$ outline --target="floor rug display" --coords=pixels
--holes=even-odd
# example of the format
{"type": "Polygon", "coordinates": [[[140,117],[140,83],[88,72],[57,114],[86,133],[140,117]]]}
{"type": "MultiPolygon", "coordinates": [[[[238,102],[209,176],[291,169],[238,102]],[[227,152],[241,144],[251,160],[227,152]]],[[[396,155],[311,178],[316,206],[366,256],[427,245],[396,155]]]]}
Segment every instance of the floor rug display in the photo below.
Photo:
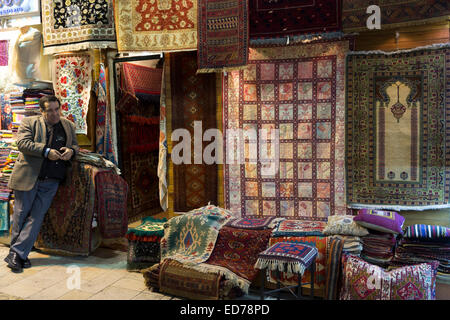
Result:
{"type": "Polygon", "coordinates": [[[416,49],[389,53],[379,52],[354,52],[347,57],[347,121],[346,130],[347,152],[347,204],[354,208],[366,207],[399,210],[422,210],[449,207],[450,183],[450,160],[447,155],[450,144],[449,134],[450,130],[449,103],[450,99],[449,62],[449,46],[435,45],[416,49]]]}
{"type": "MultiPolygon", "coordinates": [[[[327,263],[330,247],[330,237],[308,236],[303,237],[282,237],[270,238],[269,246],[279,242],[296,242],[303,243],[314,246],[319,250],[316,258],[315,275],[314,282],[315,286],[315,290],[326,290],[327,270],[327,263]]],[[[298,282],[298,277],[296,274],[280,273],[281,282],[286,285],[296,285],[298,282]]],[[[310,280],[310,271],[306,270],[302,277],[302,283],[308,283],[310,280]]],[[[275,273],[271,271],[270,276],[271,282],[275,283],[275,273]]]]}
{"type": "Polygon", "coordinates": [[[224,153],[227,157],[225,161],[225,206],[238,216],[247,217],[276,216],[294,219],[325,221],[329,215],[346,213],[344,165],[345,159],[345,99],[344,90],[345,54],[349,48],[349,40],[319,42],[299,45],[255,47],[251,49],[247,69],[229,72],[224,78],[224,153]],[[276,132],[280,133],[278,148],[276,142],[276,132]],[[233,135],[240,130],[244,138],[233,135]]]}
{"type": "Polygon", "coordinates": [[[91,247],[92,233],[92,223],[94,214],[95,200],[95,175],[98,171],[97,167],[87,164],[73,161],[70,174],[67,178],[66,184],[60,184],[51,206],[46,214],[35,245],[37,248],[48,249],[63,253],[82,255],[89,255],[95,248],[91,247]]]}
{"type": "Polygon", "coordinates": [[[185,214],[174,217],[169,220],[165,226],[164,236],[161,242],[161,262],[169,258],[190,265],[195,265],[199,263],[204,262],[209,258],[213,250],[220,230],[232,217],[231,213],[227,210],[211,205],[193,210],[185,214]]]}
{"type": "MultiPolygon", "coordinates": [[[[171,54],[170,59],[171,80],[170,87],[172,98],[172,132],[178,129],[187,130],[193,142],[195,138],[195,131],[200,131],[202,138],[206,130],[216,128],[216,118],[215,75],[206,73],[197,74],[197,58],[195,52],[184,53],[171,54]],[[196,124],[201,126],[196,128],[196,124]]],[[[179,212],[185,212],[205,205],[209,203],[217,204],[217,182],[218,176],[217,164],[206,164],[202,156],[200,164],[194,156],[195,144],[192,144],[191,151],[190,163],[185,162],[178,164],[173,161],[174,191],[174,211],[179,212]]],[[[179,142],[173,141],[172,159],[180,153],[176,149],[179,142]]],[[[203,151],[210,142],[203,141],[200,137],[203,151]]]]}

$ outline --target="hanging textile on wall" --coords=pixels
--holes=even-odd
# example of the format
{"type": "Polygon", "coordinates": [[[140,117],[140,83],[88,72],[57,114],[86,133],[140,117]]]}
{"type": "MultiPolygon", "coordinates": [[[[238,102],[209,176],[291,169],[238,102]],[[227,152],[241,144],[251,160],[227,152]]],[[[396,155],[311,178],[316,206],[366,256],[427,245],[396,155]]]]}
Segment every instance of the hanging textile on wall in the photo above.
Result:
{"type": "Polygon", "coordinates": [[[4,130],[11,130],[12,128],[12,115],[11,106],[9,102],[10,98],[9,94],[0,93],[0,97],[1,115],[1,129],[4,130]]]}
{"type": "Polygon", "coordinates": [[[162,83],[160,101],[160,118],[159,153],[158,169],[159,187],[160,205],[164,212],[168,210],[168,174],[167,159],[168,149],[167,138],[167,134],[166,101],[166,93],[165,76],[165,72],[167,72],[167,68],[166,63],[164,63],[161,82],[162,83]]]}
{"type": "Polygon", "coordinates": [[[248,29],[248,8],[247,1],[236,0],[232,1],[227,0],[213,1],[199,0],[199,7],[198,32],[198,72],[219,72],[238,67],[245,66],[248,58],[248,44],[249,40],[248,29]]]}
{"type": "Polygon", "coordinates": [[[173,0],[160,0],[152,1],[132,0],[130,5],[130,0],[115,0],[114,4],[115,22],[116,26],[119,51],[147,50],[156,51],[197,50],[197,0],[185,0],[181,1],[173,0]]]}
{"type": "MultiPolygon", "coordinates": [[[[381,29],[393,28],[405,26],[419,25],[431,22],[446,21],[450,16],[450,2],[447,0],[405,0],[401,1],[393,0],[384,0],[371,3],[380,6],[381,20],[381,29]]],[[[343,30],[347,32],[354,31],[367,31],[367,20],[370,15],[366,11],[369,5],[367,0],[343,0],[342,25],[343,30]]]]}
{"type": "Polygon", "coordinates": [[[80,0],[63,1],[41,0],[41,7],[43,38],[43,54],[45,55],[70,51],[99,48],[117,48],[115,32],[112,0],[92,0],[88,1],[80,0]]]}
{"type": "MultiPolygon", "coordinates": [[[[196,120],[200,125],[201,138],[206,130],[216,128],[216,118],[215,75],[206,73],[196,74],[197,68],[197,58],[195,52],[172,53],[170,59],[171,81],[172,115],[172,132],[178,129],[184,129],[189,131],[191,137],[194,138],[194,129],[196,120]]],[[[184,212],[204,206],[210,202],[217,205],[217,164],[206,165],[202,160],[200,164],[194,163],[194,148],[191,148],[191,155],[190,164],[173,164],[174,184],[174,210],[184,212]]],[[[203,150],[210,143],[201,141],[203,150]]],[[[172,157],[174,153],[172,148],[172,157]]]]}
{"type": "Polygon", "coordinates": [[[75,123],[77,134],[87,134],[87,124],[86,119],[88,110],[91,86],[91,74],[92,68],[89,54],[72,54],[70,55],[61,55],[55,57],[53,67],[53,86],[55,90],[55,94],[61,102],[61,108],[62,116],[75,123]]]}
{"type": "Polygon", "coordinates": [[[328,32],[340,30],[341,26],[341,10],[342,0],[306,0],[302,1],[294,0],[282,0],[278,1],[264,0],[253,0],[249,2],[249,14],[250,18],[249,22],[250,38],[271,38],[292,35],[328,32]]]}
{"type": "Polygon", "coordinates": [[[106,76],[105,69],[103,63],[100,63],[99,79],[96,83],[97,101],[96,129],[96,152],[102,155],[107,159],[116,164],[117,164],[113,147],[110,109],[108,105],[108,101],[106,85],[106,76]]]}
{"type": "Polygon", "coordinates": [[[8,66],[8,61],[9,53],[8,55],[9,47],[9,41],[7,40],[0,40],[0,66],[8,66]]]}
{"type": "Polygon", "coordinates": [[[344,88],[344,56],[349,48],[349,40],[317,42],[299,45],[250,48],[249,65],[243,70],[230,72],[224,78],[224,155],[228,155],[225,161],[225,206],[236,215],[244,217],[279,216],[307,220],[326,220],[329,215],[342,214],[346,212],[345,200],[344,163],[345,143],[344,139],[345,113],[344,88]],[[248,135],[251,139],[247,141],[240,140],[237,145],[231,135],[235,130],[242,130],[244,135],[248,135]],[[266,135],[263,131],[276,133],[276,128],[279,133],[279,149],[273,141],[277,136],[266,135]],[[238,152],[243,157],[241,162],[232,161],[238,152]]]}
{"type": "Polygon", "coordinates": [[[378,208],[397,210],[421,210],[445,207],[449,207],[450,185],[450,160],[447,155],[450,147],[450,126],[449,115],[450,87],[449,76],[450,50],[449,46],[437,45],[410,50],[387,53],[378,51],[372,52],[355,52],[347,57],[347,175],[348,205],[355,208],[361,207],[378,208]]]}

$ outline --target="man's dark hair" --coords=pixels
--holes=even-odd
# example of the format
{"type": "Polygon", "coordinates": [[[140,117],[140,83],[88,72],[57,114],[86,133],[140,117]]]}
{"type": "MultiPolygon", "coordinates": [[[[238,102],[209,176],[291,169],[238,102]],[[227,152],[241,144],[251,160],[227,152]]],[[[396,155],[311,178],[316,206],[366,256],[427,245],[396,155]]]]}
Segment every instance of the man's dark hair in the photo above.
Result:
{"type": "Polygon", "coordinates": [[[40,98],[39,103],[40,109],[41,111],[45,111],[46,109],[45,103],[55,102],[59,102],[58,103],[60,107],[61,104],[59,100],[56,96],[52,95],[47,95],[40,98]]]}

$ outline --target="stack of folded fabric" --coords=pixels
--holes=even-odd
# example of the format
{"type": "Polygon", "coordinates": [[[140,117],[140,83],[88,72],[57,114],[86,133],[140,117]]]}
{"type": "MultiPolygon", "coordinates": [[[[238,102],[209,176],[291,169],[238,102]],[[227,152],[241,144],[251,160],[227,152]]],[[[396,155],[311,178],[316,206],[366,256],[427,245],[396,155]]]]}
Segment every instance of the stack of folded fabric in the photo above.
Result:
{"type": "Polygon", "coordinates": [[[439,261],[437,278],[443,282],[450,283],[450,228],[444,226],[434,225],[415,224],[407,227],[404,231],[404,235],[395,251],[394,264],[414,264],[433,261],[439,261]]]}
{"type": "Polygon", "coordinates": [[[147,268],[160,262],[160,243],[161,239],[164,235],[164,224],[168,220],[165,218],[159,219],[151,217],[147,217],[142,220],[140,225],[134,228],[128,229],[126,236],[128,242],[127,271],[135,271],[147,268]]]}
{"type": "Polygon", "coordinates": [[[344,215],[342,216],[330,216],[326,227],[324,230],[324,234],[331,236],[334,239],[340,239],[343,243],[342,252],[348,254],[360,256],[363,246],[362,237],[368,235],[369,231],[365,227],[361,226],[354,221],[354,216],[348,215],[344,215]]]}
{"type": "Polygon", "coordinates": [[[355,222],[369,230],[369,235],[362,237],[363,245],[363,249],[361,253],[361,258],[371,263],[384,267],[388,267],[394,255],[394,251],[397,243],[397,236],[402,234],[402,228],[405,218],[394,211],[377,210],[369,209],[360,209],[357,216],[354,219],[355,222]]]}
{"type": "Polygon", "coordinates": [[[397,241],[396,236],[390,233],[385,233],[369,229],[369,235],[362,237],[363,247],[361,254],[361,258],[366,261],[373,264],[383,267],[387,267],[392,259],[394,255],[395,246],[397,241]]]}

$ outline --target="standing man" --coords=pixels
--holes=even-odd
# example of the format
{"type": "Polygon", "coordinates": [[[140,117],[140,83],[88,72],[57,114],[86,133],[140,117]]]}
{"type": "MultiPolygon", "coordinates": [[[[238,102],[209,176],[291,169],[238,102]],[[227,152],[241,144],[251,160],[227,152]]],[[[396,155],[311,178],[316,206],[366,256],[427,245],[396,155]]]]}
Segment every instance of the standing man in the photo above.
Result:
{"type": "Polygon", "coordinates": [[[60,117],[60,103],[56,96],[44,96],[39,100],[41,115],[28,117],[23,119],[19,128],[16,142],[20,153],[7,186],[14,191],[14,211],[12,221],[10,252],[4,260],[14,272],[22,272],[22,268],[29,268],[31,265],[28,255],[32,248],[37,237],[45,215],[51,204],[60,182],[65,179],[67,168],[70,164],[69,160],[73,159],[79,148],[77,141],[74,124],[70,121],[60,117]]]}

